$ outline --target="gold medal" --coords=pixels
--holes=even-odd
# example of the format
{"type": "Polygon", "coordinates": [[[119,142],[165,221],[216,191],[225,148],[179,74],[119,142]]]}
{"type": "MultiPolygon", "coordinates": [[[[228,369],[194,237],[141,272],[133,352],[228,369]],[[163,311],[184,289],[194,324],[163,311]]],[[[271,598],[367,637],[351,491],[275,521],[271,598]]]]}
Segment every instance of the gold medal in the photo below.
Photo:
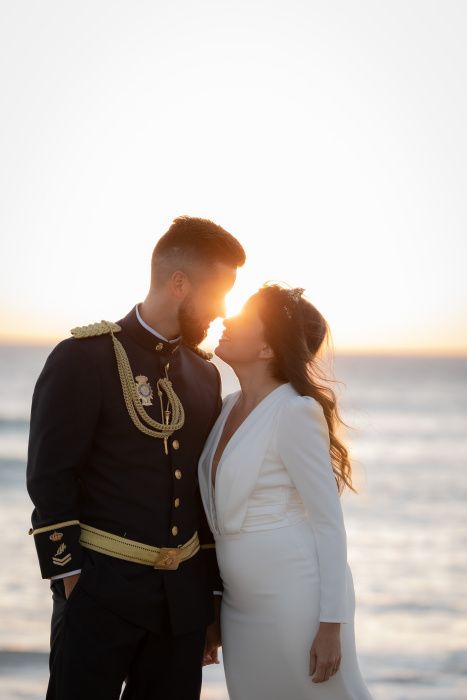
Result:
{"type": "Polygon", "coordinates": [[[146,376],[142,375],[135,376],[136,391],[139,398],[143,406],[150,406],[154,404],[152,404],[153,392],[151,387],[146,376]]]}

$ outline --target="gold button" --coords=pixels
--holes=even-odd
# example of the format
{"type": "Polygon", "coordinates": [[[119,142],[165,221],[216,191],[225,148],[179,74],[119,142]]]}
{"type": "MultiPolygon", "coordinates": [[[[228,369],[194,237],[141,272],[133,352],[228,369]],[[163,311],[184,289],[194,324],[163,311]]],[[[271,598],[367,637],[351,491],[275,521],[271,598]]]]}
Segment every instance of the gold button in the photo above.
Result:
{"type": "Polygon", "coordinates": [[[175,439],[174,441],[173,439],[172,445],[174,450],[178,450],[180,446],[180,445],[179,441],[175,439]]]}
{"type": "Polygon", "coordinates": [[[175,498],[174,504],[175,508],[178,508],[180,505],[180,498],[175,498]]]}
{"type": "Polygon", "coordinates": [[[176,536],[178,533],[178,528],[177,526],[173,526],[171,531],[173,536],[176,536]]]}
{"type": "Polygon", "coordinates": [[[164,346],[163,347],[163,343],[159,342],[155,347],[156,352],[157,351],[161,351],[162,350],[164,346]]]}
{"type": "Polygon", "coordinates": [[[181,479],[182,475],[182,474],[181,470],[177,469],[176,471],[175,469],[175,476],[177,480],[181,479]]]}

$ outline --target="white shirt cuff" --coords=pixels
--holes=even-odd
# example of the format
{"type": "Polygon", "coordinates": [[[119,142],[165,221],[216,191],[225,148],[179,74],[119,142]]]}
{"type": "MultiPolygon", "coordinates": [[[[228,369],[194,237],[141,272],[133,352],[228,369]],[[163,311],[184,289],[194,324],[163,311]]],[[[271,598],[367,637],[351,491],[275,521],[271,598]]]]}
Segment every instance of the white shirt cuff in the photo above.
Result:
{"type": "Polygon", "coordinates": [[[56,580],[60,579],[73,575],[81,573],[81,569],[77,569],[79,570],[74,570],[66,573],[57,575],[50,577],[50,580],[56,580]]]}

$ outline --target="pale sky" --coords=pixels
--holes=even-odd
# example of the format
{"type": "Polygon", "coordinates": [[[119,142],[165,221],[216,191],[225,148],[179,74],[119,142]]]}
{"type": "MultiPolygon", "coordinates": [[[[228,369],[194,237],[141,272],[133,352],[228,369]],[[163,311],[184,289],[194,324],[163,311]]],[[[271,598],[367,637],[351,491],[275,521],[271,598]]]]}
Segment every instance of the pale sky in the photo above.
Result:
{"type": "Polygon", "coordinates": [[[210,217],[239,237],[249,257],[230,302],[230,312],[265,280],[274,279],[305,288],[308,296],[329,319],[337,350],[467,351],[467,2],[440,1],[276,1],[102,0],[66,1],[2,0],[0,24],[0,189],[0,340],[48,340],[67,336],[70,327],[103,319],[117,320],[146,295],[151,249],[176,215],[189,214],[210,217]]]}

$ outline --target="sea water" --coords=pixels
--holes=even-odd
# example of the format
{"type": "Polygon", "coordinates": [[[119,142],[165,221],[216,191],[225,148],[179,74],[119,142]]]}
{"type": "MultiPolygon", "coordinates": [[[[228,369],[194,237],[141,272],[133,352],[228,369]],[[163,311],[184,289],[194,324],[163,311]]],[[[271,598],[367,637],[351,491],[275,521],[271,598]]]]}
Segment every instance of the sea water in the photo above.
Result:
{"type": "MultiPolygon", "coordinates": [[[[350,426],[346,436],[352,452],[358,495],[347,493],[342,498],[348,537],[349,561],[354,577],[357,601],[356,624],[357,646],[362,671],[375,700],[461,700],[467,697],[467,358],[433,357],[360,356],[337,356],[334,365],[334,376],[344,383],[335,385],[345,422],[350,426]]],[[[51,601],[48,582],[41,580],[33,542],[27,534],[32,507],[25,488],[25,466],[31,396],[34,383],[50,349],[44,347],[0,346],[0,697],[4,700],[38,700],[44,697],[47,680],[47,655],[51,601]]],[[[221,665],[204,669],[203,699],[228,700],[221,665]]],[[[226,393],[238,388],[230,369],[218,361],[226,393]]]]}

